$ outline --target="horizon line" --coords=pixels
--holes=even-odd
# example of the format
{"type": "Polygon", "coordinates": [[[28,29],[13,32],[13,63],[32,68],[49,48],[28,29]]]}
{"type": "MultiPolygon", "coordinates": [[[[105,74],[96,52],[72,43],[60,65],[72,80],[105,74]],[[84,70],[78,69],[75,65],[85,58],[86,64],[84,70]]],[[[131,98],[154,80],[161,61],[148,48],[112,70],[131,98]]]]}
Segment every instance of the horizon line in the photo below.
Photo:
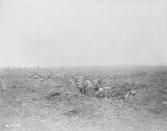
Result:
{"type": "Polygon", "coordinates": [[[97,68],[101,68],[116,67],[167,67],[167,64],[163,65],[91,65],[87,66],[89,65],[79,66],[38,66],[40,65],[34,66],[0,66],[1,70],[3,68],[88,68],[86,67],[91,68],[92,67],[93,69],[93,67],[97,68]]]}

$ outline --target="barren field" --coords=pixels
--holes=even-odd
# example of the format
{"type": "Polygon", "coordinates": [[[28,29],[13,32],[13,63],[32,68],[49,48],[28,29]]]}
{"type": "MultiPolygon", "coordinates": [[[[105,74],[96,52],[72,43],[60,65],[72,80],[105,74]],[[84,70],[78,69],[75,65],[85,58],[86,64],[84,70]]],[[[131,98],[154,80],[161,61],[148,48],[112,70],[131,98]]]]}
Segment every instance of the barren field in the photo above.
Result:
{"type": "Polygon", "coordinates": [[[167,131],[167,67],[144,67],[108,68],[110,67],[102,68],[41,68],[10,68],[0,69],[0,124],[0,131],[167,131]],[[84,95],[72,84],[71,80],[72,80],[79,76],[81,76],[92,81],[92,80],[98,78],[103,80],[103,86],[109,87],[109,91],[108,96],[103,97],[84,95]],[[124,97],[128,92],[132,90],[135,85],[135,94],[124,97]]]}

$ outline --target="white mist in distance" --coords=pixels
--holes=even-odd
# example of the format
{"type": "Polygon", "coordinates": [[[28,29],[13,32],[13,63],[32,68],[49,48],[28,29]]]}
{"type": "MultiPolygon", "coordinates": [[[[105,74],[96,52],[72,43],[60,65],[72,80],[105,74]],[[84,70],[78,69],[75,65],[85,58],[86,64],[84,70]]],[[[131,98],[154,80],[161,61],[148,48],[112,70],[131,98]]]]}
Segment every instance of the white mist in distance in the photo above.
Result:
{"type": "Polygon", "coordinates": [[[132,65],[167,65],[167,2],[162,0],[138,0],[134,1],[130,0],[0,0],[0,66],[16,66],[20,67],[29,66],[47,66],[51,67],[58,66],[89,66],[132,65]]]}

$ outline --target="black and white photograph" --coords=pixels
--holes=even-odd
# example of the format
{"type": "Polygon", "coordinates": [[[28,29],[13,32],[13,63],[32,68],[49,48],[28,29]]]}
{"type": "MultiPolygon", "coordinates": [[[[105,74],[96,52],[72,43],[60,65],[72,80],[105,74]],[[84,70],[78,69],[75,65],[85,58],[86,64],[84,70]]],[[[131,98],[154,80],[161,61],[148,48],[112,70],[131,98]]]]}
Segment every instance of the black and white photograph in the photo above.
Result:
{"type": "Polygon", "coordinates": [[[167,131],[167,0],[0,0],[0,131],[167,131]]]}

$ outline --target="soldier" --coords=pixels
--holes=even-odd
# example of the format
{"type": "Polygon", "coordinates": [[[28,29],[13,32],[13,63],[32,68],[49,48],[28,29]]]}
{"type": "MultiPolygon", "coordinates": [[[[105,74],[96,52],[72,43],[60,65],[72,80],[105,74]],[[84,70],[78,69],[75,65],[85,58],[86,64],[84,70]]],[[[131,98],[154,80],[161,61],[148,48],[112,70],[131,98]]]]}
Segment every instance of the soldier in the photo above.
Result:
{"type": "Polygon", "coordinates": [[[111,94],[110,95],[111,91],[110,93],[111,88],[108,86],[104,87],[103,86],[103,90],[106,98],[109,98],[111,94]]]}
{"type": "Polygon", "coordinates": [[[92,84],[90,80],[85,80],[84,82],[84,86],[87,88],[92,88],[92,84]]]}
{"type": "Polygon", "coordinates": [[[98,91],[100,87],[101,88],[102,87],[102,83],[103,83],[101,79],[94,79],[93,82],[93,87],[94,91],[98,91]]]}
{"type": "Polygon", "coordinates": [[[135,90],[138,86],[139,85],[135,85],[125,96],[125,98],[128,98],[130,94],[131,95],[134,96],[136,94],[136,90],[135,90]]]}
{"type": "Polygon", "coordinates": [[[101,86],[98,91],[96,91],[95,95],[96,93],[96,97],[100,98],[104,98],[105,97],[104,90],[101,86]]]}
{"type": "Polygon", "coordinates": [[[84,94],[85,94],[85,90],[83,84],[83,79],[76,79],[76,85],[75,83],[76,87],[77,88],[78,88],[81,93],[84,94]]]}
{"type": "Polygon", "coordinates": [[[5,96],[6,92],[7,89],[5,84],[3,80],[1,83],[1,93],[3,97],[5,96]]]}
{"type": "Polygon", "coordinates": [[[83,85],[85,91],[85,95],[91,95],[93,85],[92,84],[90,80],[84,80],[83,85]]]}

